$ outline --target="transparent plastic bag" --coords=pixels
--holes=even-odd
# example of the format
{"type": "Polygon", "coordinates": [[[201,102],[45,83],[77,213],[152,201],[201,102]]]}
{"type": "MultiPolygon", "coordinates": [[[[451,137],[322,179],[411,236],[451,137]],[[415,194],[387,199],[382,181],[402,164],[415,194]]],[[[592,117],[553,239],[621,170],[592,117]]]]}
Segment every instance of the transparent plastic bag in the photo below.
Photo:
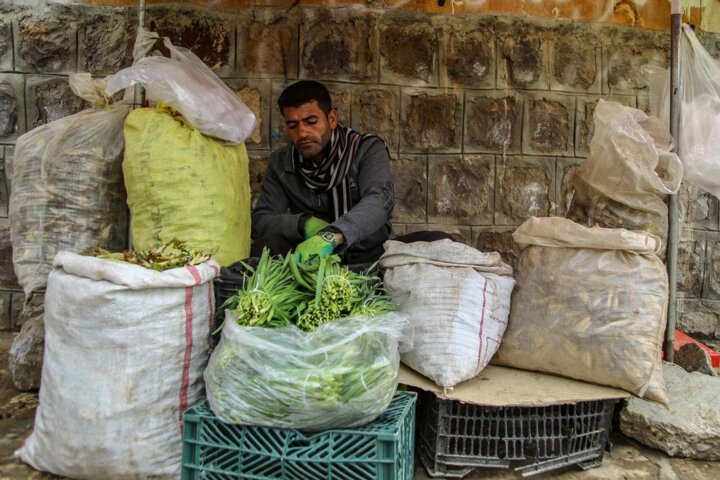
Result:
{"type": "Polygon", "coordinates": [[[277,329],[239,326],[227,310],[221,340],[211,357],[204,375],[210,407],[218,417],[227,422],[315,431],[358,426],[372,421],[388,407],[396,390],[399,370],[399,342],[404,342],[403,331],[407,324],[407,317],[393,312],[373,318],[349,317],[334,320],[309,333],[292,326],[277,329]]]}
{"type": "Polygon", "coordinates": [[[182,114],[189,124],[204,134],[233,143],[241,143],[252,134],[255,124],[255,117],[252,111],[196,56],[188,49],[175,46],[165,37],[164,44],[170,51],[171,58],[153,56],[137,59],[134,65],[118,72],[107,79],[107,93],[110,95],[138,83],[142,84],[146,90],[146,98],[153,103],[161,102],[170,106],[182,114]]]}
{"type": "MultiPolygon", "coordinates": [[[[678,153],[684,168],[684,180],[720,198],[720,63],[707,52],[688,25],[683,25],[680,46],[680,80],[681,84],[680,129],[678,137],[678,153]]],[[[648,78],[651,113],[661,119],[669,127],[670,99],[670,70],[647,65],[642,68],[648,78]]]]}
{"type": "Polygon", "coordinates": [[[613,102],[600,100],[594,112],[595,132],[590,144],[590,154],[571,180],[574,193],[566,217],[588,227],[624,228],[630,230],[643,230],[657,235],[663,240],[667,235],[667,208],[664,195],[676,193],[679,189],[684,169],[677,156],[671,152],[673,140],[665,126],[656,117],[650,117],[642,111],[613,102]]]}

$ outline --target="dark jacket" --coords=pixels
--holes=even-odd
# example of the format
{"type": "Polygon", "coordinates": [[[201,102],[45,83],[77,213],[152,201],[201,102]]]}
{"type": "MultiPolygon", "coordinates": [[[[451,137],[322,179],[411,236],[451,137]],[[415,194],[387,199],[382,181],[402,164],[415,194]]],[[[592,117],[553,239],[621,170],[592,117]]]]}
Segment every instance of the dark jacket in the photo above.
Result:
{"type": "Polygon", "coordinates": [[[332,227],[344,235],[346,243],[344,247],[353,253],[376,249],[391,236],[391,216],[394,205],[394,193],[390,170],[390,159],[384,142],[376,137],[369,137],[361,142],[349,173],[352,207],[347,213],[334,221],[331,197],[328,192],[314,193],[305,184],[292,161],[290,144],[273,152],[262,184],[260,196],[252,213],[252,239],[272,233],[280,233],[293,242],[300,242],[304,240],[300,219],[303,214],[315,216],[331,223],[332,227]]]}

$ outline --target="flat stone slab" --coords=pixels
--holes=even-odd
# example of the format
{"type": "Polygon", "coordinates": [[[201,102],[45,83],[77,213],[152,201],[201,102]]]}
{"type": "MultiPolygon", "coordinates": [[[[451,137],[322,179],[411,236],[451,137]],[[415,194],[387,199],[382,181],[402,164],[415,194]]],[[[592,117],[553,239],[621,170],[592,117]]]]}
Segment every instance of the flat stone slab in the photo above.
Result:
{"type": "Polygon", "coordinates": [[[669,404],[667,408],[661,404],[637,398],[629,399],[620,415],[620,425],[622,432],[646,445],[665,451],[671,456],[675,456],[715,461],[720,460],[720,378],[696,372],[690,374],[676,364],[664,363],[663,370],[668,391],[669,404]]]}

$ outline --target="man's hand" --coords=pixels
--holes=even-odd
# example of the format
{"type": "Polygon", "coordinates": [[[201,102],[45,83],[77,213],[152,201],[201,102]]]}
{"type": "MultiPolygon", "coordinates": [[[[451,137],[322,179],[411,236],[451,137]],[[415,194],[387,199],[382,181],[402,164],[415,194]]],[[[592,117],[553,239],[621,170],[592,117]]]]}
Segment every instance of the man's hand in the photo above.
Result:
{"type": "Polygon", "coordinates": [[[314,236],[329,225],[329,223],[317,217],[311,216],[305,222],[304,227],[304,231],[305,239],[307,240],[314,236]]]}
{"type": "Polygon", "coordinates": [[[295,254],[298,261],[306,261],[312,256],[325,257],[331,255],[334,249],[333,243],[324,239],[321,235],[315,235],[301,243],[295,248],[295,254]]]}

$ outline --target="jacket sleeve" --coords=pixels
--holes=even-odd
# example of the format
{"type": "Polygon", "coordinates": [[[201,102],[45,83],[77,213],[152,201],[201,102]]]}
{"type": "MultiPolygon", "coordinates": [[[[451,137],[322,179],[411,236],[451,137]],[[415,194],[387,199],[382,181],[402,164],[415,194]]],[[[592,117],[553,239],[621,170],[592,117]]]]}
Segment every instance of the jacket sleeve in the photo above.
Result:
{"type": "Polygon", "coordinates": [[[278,233],[283,235],[291,241],[298,242],[304,240],[299,229],[299,224],[302,214],[294,214],[286,213],[291,203],[274,169],[271,164],[267,170],[262,182],[260,195],[252,213],[252,238],[256,239],[267,234],[278,233]]]}
{"type": "Polygon", "coordinates": [[[347,212],[329,226],[340,231],[344,236],[348,247],[381,229],[390,220],[394,205],[394,193],[390,170],[390,158],[386,147],[383,141],[376,137],[367,140],[367,149],[358,157],[358,186],[361,200],[347,212]]]}

